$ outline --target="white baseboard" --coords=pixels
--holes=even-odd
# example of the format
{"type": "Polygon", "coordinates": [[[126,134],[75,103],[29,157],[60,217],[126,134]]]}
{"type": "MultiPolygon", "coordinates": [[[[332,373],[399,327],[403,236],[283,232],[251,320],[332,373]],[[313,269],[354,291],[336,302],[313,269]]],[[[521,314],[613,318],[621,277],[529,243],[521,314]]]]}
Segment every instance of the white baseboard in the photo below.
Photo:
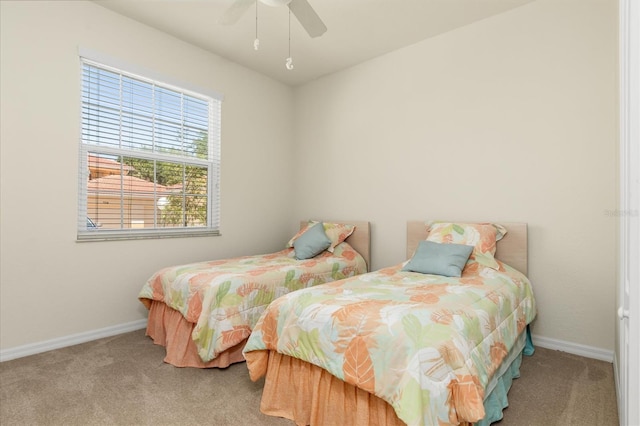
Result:
{"type": "MultiPolygon", "coordinates": [[[[147,319],[132,322],[76,334],[46,341],[3,350],[0,350],[0,362],[8,361],[14,359],[36,354],[52,350],[75,345],[99,339],[146,328],[147,319]]],[[[577,355],[609,362],[614,362],[614,352],[602,349],[545,337],[537,335],[532,336],[534,345],[548,349],[557,350],[577,355]]]]}
{"type": "Polygon", "coordinates": [[[614,359],[614,352],[590,346],[574,343],[536,335],[532,335],[534,345],[548,349],[557,350],[589,358],[596,359],[612,363],[614,359]]]}
{"type": "Polygon", "coordinates": [[[14,359],[75,345],[99,339],[142,329],[146,328],[147,320],[143,319],[137,321],[113,326],[63,337],[3,350],[0,350],[0,362],[8,361],[14,359]]]}

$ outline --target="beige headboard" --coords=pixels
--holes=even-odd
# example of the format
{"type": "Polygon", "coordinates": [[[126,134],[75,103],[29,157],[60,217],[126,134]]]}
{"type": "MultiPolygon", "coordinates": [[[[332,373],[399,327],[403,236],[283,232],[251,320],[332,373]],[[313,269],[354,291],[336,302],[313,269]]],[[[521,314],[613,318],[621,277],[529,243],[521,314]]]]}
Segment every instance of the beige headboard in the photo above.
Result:
{"type": "MultiPolygon", "coordinates": [[[[495,257],[499,260],[527,275],[528,271],[528,248],[527,223],[498,222],[507,229],[507,233],[497,244],[495,257]]],[[[418,245],[419,241],[426,239],[427,233],[426,221],[407,221],[407,259],[411,257],[418,245]]]]}
{"type": "MultiPolygon", "coordinates": [[[[325,222],[347,224],[351,224],[355,225],[355,230],[346,240],[355,250],[363,256],[367,266],[367,270],[369,270],[371,265],[370,248],[371,239],[370,236],[370,223],[367,221],[355,221],[333,220],[322,220],[325,222]]],[[[305,220],[300,222],[300,230],[309,222],[305,220]]]]}

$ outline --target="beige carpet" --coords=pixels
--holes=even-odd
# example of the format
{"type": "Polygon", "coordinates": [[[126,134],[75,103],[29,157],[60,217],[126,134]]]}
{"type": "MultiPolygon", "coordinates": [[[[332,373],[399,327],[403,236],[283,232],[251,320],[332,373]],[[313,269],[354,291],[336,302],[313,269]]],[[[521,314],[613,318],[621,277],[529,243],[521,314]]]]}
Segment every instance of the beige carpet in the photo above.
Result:
{"type": "MultiPolygon", "coordinates": [[[[293,425],[291,421],[262,415],[259,410],[262,383],[251,383],[244,363],[233,365],[224,370],[214,369],[206,370],[177,368],[163,363],[164,348],[154,345],[142,330],[7,362],[0,363],[0,425],[286,425],[293,425]]],[[[520,379],[515,380],[509,395],[510,406],[504,411],[504,418],[498,425],[618,425],[612,364],[537,347],[535,356],[524,358],[520,379]]]]}

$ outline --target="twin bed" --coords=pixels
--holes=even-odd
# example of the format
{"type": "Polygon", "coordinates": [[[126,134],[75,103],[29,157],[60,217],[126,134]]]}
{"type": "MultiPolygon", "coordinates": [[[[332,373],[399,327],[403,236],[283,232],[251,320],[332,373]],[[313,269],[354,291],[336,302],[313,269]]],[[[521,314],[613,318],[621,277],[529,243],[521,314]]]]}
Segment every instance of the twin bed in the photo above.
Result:
{"type": "MultiPolygon", "coordinates": [[[[263,413],[290,419],[299,425],[348,424],[352,425],[449,424],[488,424],[501,418],[512,379],[518,376],[522,354],[533,353],[527,325],[535,318],[535,302],[527,274],[527,224],[474,224],[440,223],[432,226],[416,221],[407,223],[407,262],[372,272],[351,267],[324,280],[310,281],[273,293],[255,306],[244,305],[221,311],[228,294],[242,294],[241,288],[253,289],[256,285],[232,286],[235,290],[199,295],[191,305],[201,305],[199,318],[184,316],[179,309],[169,307],[165,296],[141,293],[141,301],[151,300],[148,333],[156,342],[167,346],[167,362],[198,367],[224,366],[246,359],[251,379],[265,378],[261,407],[263,413]],[[205,351],[197,341],[203,318],[214,341],[228,343],[205,351]],[[231,313],[232,318],[245,311],[251,311],[242,325],[227,324],[219,319],[231,313]],[[171,342],[180,347],[180,363],[170,362],[171,342]],[[165,337],[186,333],[190,337],[178,339],[165,337]],[[209,299],[215,300],[216,309],[209,309],[209,299]],[[457,249],[452,254],[441,249],[457,249]],[[170,331],[184,326],[180,333],[170,331]]],[[[347,257],[360,258],[351,252],[365,252],[368,265],[369,225],[365,222],[355,226],[366,233],[364,244],[349,240],[333,253],[324,252],[306,261],[307,265],[347,253],[347,257]]]]}
{"type": "Polygon", "coordinates": [[[166,347],[166,356],[164,361],[177,367],[222,368],[244,360],[242,349],[253,327],[268,304],[276,298],[292,291],[364,273],[370,263],[370,224],[365,221],[338,221],[323,222],[325,230],[331,241],[329,248],[312,257],[305,259],[297,259],[294,245],[299,238],[316,221],[300,222],[300,230],[291,240],[285,249],[274,253],[174,266],[161,269],[150,278],[139,293],[139,299],[149,310],[146,333],[157,344],[166,347]]]}
{"type": "Polygon", "coordinates": [[[270,304],[258,323],[244,349],[251,379],[266,377],[260,410],[264,413],[293,420],[298,424],[401,425],[489,424],[501,418],[512,379],[518,376],[522,353],[532,354],[533,347],[528,339],[527,326],[535,316],[535,302],[530,284],[523,272],[527,271],[526,224],[513,224],[472,226],[453,224],[430,228],[429,236],[424,222],[412,222],[408,224],[407,254],[412,257],[410,262],[286,295],[270,304]],[[418,243],[426,239],[439,243],[472,243],[474,247],[458,278],[406,270],[410,263],[420,263],[418,243]],[[475,244],[469,237],[475,235],[475,244]]]}

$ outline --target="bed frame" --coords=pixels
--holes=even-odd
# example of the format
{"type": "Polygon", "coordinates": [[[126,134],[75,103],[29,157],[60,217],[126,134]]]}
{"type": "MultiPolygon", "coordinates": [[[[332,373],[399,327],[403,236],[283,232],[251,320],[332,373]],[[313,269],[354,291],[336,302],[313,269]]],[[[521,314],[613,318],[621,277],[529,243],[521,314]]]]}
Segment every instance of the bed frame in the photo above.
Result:
{"type": "MultiPolygon", "coordinates": [[[[506,234],[497,244],[495,258],[521,272],[526,276],[528,273],[528,232],[526,223],[512,222],[498,222],[508,230],[506,234]]],[[[425,240],[427,236],[427,222],[423,221],[407,221],[407,259],[412,257],[420,241],[425,240]]],[[[477,222],[460,222],[463,223],[479,223],[477,222]]]]}

